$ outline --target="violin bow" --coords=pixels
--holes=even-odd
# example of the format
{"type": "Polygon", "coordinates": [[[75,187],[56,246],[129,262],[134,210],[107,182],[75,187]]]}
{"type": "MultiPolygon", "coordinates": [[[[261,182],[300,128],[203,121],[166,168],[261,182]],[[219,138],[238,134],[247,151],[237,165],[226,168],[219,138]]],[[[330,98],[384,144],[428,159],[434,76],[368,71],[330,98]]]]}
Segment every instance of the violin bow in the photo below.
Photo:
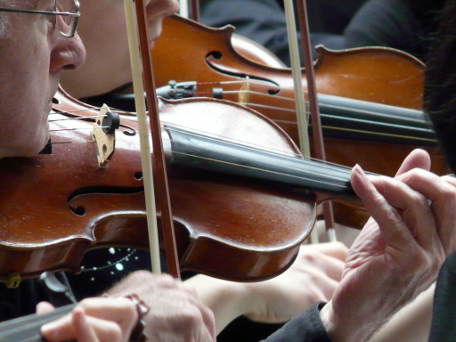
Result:
{"type": "MultiPolygon", "coordinates": [[[[306,74],[307,86],[307,95],[309,107],[304,103],[304,94],[302,88],[302,74],[299,54],[297,34],[296,30],[293,0],[284,0],[284,5],[286,17],[291,64],[295,91],[296,111],[300,146],[304,157],[310,158],[310,140],[308,134],[308,125],[307,114],[309,110],[312,126],[312,155],[321,160],[326,160],[317,94],[316,87],[314,67],[311,52],[311,47],[307,11],[306,0],[297,0],[298,18],[301,35],[301,43],[306,74]]],[[[334,227],[334,216],[332,202],[327,201],[322,204],[326,228],[330,241],[336,241],[336,237],[334,227]]],[[[318,243],[318,232],[314,229],[311,236],[311,243],[318,243]]]]}
{"type": "Polygon", "coordinates": [[[187,18],[189,18],[196,21],[199,21],[200,15],[200,7],[199,0],[180,0],[179,2],[179,6],[180,8],[179,13],[182,17],[187,18]]]}
{"type": "Polygon", "coordinates": [[[167,260],[168,272],[176,278],[180,278],[180,272],[175,239],[173,220],[161,133],[157,100],[155,94],[155,88],[151,57],[149,47],[149,41],[145,6],[143,0],[124,0],[125,14],[127,26],[132,74],[135,97],[135,104],[137,113],[141,148],[141,160],[143,171],[143,179],[148,227],[152,267],[152,272],[161,273],[158,234],[158,230],[155,191],[160,199],[161,224],[167,260]],[[150,139],[147,121],[149,121],[153,147],[153,154],[150,144],[150,139]],[[147,107],[149,111],[149,120],[147,119],[144,92],[147,99],[147,107]],[[152,163],[154,165],[155,179],[154,183],[152,163]]]}

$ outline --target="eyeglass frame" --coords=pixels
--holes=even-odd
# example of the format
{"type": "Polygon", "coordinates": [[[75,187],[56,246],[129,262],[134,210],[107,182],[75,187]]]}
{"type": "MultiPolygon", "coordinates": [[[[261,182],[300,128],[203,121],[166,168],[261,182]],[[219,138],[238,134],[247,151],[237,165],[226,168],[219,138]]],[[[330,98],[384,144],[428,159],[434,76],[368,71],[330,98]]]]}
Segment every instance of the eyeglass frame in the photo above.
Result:
{"type": "Polygon", "coordinates": [[[69,38],[73,38],[76,32],[80,15],[80,4],[78,0],[74,0],[76,11],[75,13],[67,12],[54,11],[38,10],[25,10],[6,8],[0,8],[0,12],[20,13],[33,14],[44,14],[58,16],[69,16],[73,17],[73,23],[71,29],[69,33],[65,33],[60,30],[59,29],[59,33],[65,37],[69,38]]]}

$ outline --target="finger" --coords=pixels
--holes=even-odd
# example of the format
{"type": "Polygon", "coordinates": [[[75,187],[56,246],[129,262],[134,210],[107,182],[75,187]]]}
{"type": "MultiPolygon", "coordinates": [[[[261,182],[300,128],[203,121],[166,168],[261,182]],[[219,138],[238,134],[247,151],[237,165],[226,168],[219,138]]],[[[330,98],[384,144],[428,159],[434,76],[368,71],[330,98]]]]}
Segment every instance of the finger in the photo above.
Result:
{"type": "Polygon", "coordinates": [[[48,302],[41,302],[36,305],[36,313],[39,314],[39,315],[48,313],[54,310],[54,306],[48,302]]]}
{"type": "Polygon", "coordinates": [[[411,248],[416,248],[416,242],[408,228],[395,208],[391,206],[364,173],[360,166],[357,165],[352,169],[351,178],[352,187],[363,203],[365,207],[377,223],[381,231],[384,242],[395,250],[401,251],[411,248]]]}
{"type": "Polygon", "coordinates": [[[425,150],[419,149],[415,149],[404,159],[395,176],[397,176],[410,170],[414,168],[421,168],[429,171],[431,164],[431,160],[429,154],[425,150]]]}
{"type": "Polygon", "coordinates": [[[378,177],[372,180],[378,190],[384,197],[389,204],[399,211],[403,222],[419,245],[423,247],[426,251],[434,250],[434,248],[440,248],[440,243],[436,225],[435,215],[429,206],[428,200],[419,192],[410,187],[404,183],[395,179],[383,177],[378,177]]]}
{"type": "Polygon", "coordinates": [[[107,297],[95,297],[91,298],[85,299],[78,304],[83,308],[87,315],[101,319],[113,321],[125,327],[133,327],[138,318],[135,304],[130,299],[122,297],[117,297],[113,298],[107,297]]]}
{"type": "Polygon", "coordinates": [[[444,181],[453,186],[456,187],[456,177],[453,175],[446,175],[441,177],[443,181],[444,181]]]}
{"type": "Polygon", "coordinates": [[[441,243],[447,255],[456,247],[456,238],[453,232],[456,225],[456,187],[448,182],[448,178],[440,177],[432,173],[421,170],[415,170],[403,175],[401,180],[413,189],[421,193],[431,201],[430,206],[433,212],[437,227],[437,232],[441,243]]]}
{"type": "Polygon", "coordinates": [[[41,327],[41,333],[45,340],[50,342],[59,341],[64,341],[68,339],[74,338],[75,334],[74,328],[72,324],[72,319],[71,314],[62,317],[55,321],[46,324],[41,327]],[[68,338],[62,338],[62,336],[71,336],[68,338]]]}
{"type": "Polygon", "coordinates": [[[295,262],[290,268],[305,274],[310,270],[313,269],[318,271],[319,273],[323,273],[329,277],[337,281],[341,279],[343,273],[345,262],[341,260],[321,253],[317,253],[309,254],[309,250],[304,253],[300,254],[295,262]]]}
{"type": "Polygon", "coordinates": [[[76,339],[77,337],[78,342],[99,342],[93,327],[91,326],[86,318],[83,308],[79,307],[73,310],[72,315],[72,324],[74,328],[75,334],[76,339]]]}
{"type": "Polygon", "coordinates": [[[204,326],[207,332],[206,335],[212,337],[207,341],[215,341],[216,339],[216,329],[214,313],[210,309],[205,306],[199,304],[199,308],[201,312],[203,323],[204,321],[204,326]]]}
{"type": "Polygon", "coordinates": [[[43,326],[41,331],[46,340],[50,342],[58,342],[70,340],[77,340],[81,342],[87,342],[98,341],[97,339],[93,340],[94,336],[101,341],[108,341],[112,342],[121,341],[122,337],[122,332],[120,326],[114,322],[91,317],[86,314],[81,307],[79,307],[74,309],[72,313],[61,320],[56,321],[43,326]],[[81,318],[81,312],[84,317],[85,318],[81,318]],[[76,312],[76,316],[74,316],[74,312],[76,312]],[[88,329],[91,332],[87,332],[88,329]]]}

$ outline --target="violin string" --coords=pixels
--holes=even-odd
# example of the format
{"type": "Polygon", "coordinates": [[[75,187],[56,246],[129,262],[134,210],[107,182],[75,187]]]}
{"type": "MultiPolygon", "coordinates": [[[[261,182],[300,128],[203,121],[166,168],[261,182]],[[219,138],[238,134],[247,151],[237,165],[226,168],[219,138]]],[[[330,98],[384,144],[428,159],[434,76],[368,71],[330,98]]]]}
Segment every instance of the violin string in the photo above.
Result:
{"type": "MultiPolygon", "coordinates": [[[[221,140],[226,141],[244,146],[248,146],[257,148],[257,149],[269,151],[279,154],[284,155],[291,155],[296,156],[296,154],[291,153],[277,147],[267,146],[245,140],[230,138],[225,136],[221,134],[215,134],[211,132],[206,131],[202,129],[197,129],[192,127],[192,132],[196,136],[200,135],[203,136],[217,139],[221,140]]],[[[176,124],[174,123],[170,124],[164,121],[163,122],[165,127],[178,128],[188,132],[188,126],[176,124]]]]}
{"type": "MultiPolygon", "coordinates": [[[[281,158],[294,160],[299,159],[305,162],[311,161],[319,164],[321,168],[319,171],[319,175],[326,175],[326,176],[338,179],[340,181],[345,181],[347,178],[347,173],[351,171],[351,167],[344,166],[324,161],[324,162],[317,159],[307,158],[302,158],[294,156],[286,155],[269,151],[265,151],[268,153],[271,154],[279,154],[281,158]],[[335,173],[339,173],[340,178],[335,177],[335,173]]],[[[216,162],[223,164],[228,164],[239,167],[243,168],[247,168],[254,169],[259,171],[266,172],[276,173],[276,171],[269,170],[241,164],[228,162],[222,160],[204,157],[202,156],[188,155],[186,156],[202,159],[208,160],[216,162]]],[[[299,178],[300,176],[293,175],[285,173],[277,172],[279,174],[292,177],[299,178]]],[[[290,167],[290,170],[297,171],[302,171],[302,167],[290,167]]],[[[243,146],[244,148],[255,152],[254,147],[250,146],[243,146]]],[[[194,132],[186,131],[186,134],[196,136],[197,138],[198,134],[194,132]]],[[[213,140],[216,138],[205,136],[208,139],[213,140]]],[[[309,178],[304,178],[299,179],[308,180],[312,180],[309,178]]],[[[185,155],[185,153],[180,153],[185,155]]]]}
{"type": "MultiPolygon", "coordinates": [[[[195,136],[201,135],[211,139],[218,139],[236,144],[239,144],[254,151],[255,148],[272,153],[273,153],[290,158],[299,158],[305,161],[309,161],[316,162],[323,164],[329,167],[328,169],[330,172],[334,168],[341,171],[346,172],[351,170],[351,167],[346,166],[331,162],[327,161],[322,161],[318,159],[314,158],[305,158],[289,152],[281,150],[281,149],[254,143],[247,141],[232,139],[228,139],[224,135],[214,134],[210,133],[201,129],[193,129],[192,127],[192,132],[188,131],[188,127],[182,125],[174,124],[176,123],[170,124],[164,122],[166,127],[167,126],[174,128],[178,128],[184,130],[188,134],[195,136]]],[[[297,171],[300,169],[297,168],[293,171],[297,171]]]]}
{"type": "MultiPolygon", "coordinates": [[[[214,85],[223,85],[240,84],[244,84],[247,82],[249,83],[262,85],[266,86],[271,87],[272,85],[270,81],[262,80],[251,78],[249,78],[248,81],[244,80],[221,81],[215,81],[199,82],[195,83],[199,86],[214,85]]],[[[278,88],[277,86],[274,87],[278,88]]]]}
{"type": "MultiPolygon", "coordinates": [[[[54,119],[48,120],[48,122],[68,121],[75,121],[82,120],[93,119],[102,118],[106,116],[107,115],[99,115],[97,116],[84,116],[71,118],[65,117],[66,118],[54,119]]],[[[59,113],[54,113],[57,114],[61,114],[59,113]]]]}
{"type": "Polygon", "coordinates": [[[223,93],[226,94],[236,94],[234,95],[245,93],[245,94],[263,96],[272,98],[277,99],[281,99],[285,101],[287,101],[294,104],[294,99],[290,97],[279,95],[274,95],[261,92],[257,91],[247,90],[224,90],[223,93]]]}
{"type": "MultiPolygon", "coordinates": [[[[258,96],[267,97],[273,99],[281,99],[289,102],[294,105],[294,100],[292,97],[277,95],[270,94],[263,92],[256,91],[250,90],[224,90],[222,94],[232,94],[236,95],[241,94],[257,95],[258,96]]],[[[270,106],[253,102],[248,104],[249,105],[260,107],[273,110],[295,111],[294,107],[287,108],[279,106],[270,106]]],[[[417,119],[407,118],[410,122],[422,123],[424,120],[417,119]]],[[[397,118],[393,115],[387,114],[382,113],[381,115],[386,118],[397,118]]],[[[209,94],[213,94],[209,92],[197,92],[202,94],[204,93],[209,94]]],[[[197,84],[200,85],[200,83],[197,84]]]]}
{"type": "MultiPolygon", "coordinates": [[[[191,154],[183,152],[172,152],[174,153],[186,156],[191,158],[208,161],[215,162],[219,164],[227,164],[231,166],[263,172],[296,179],[306,181],[316,182],[322,184],[336,186],[341,185],[336,182],[324,181],[319,180],[314,177],[314,178],[297,175],[292,174],[275,170],[270,170],[256,167],[252,165],[245,165],[207,157],[196,155],[191,154]]],[[[338,176],[332,174],[328,175],[334,180],[338,180],[340,182],[344,182],[349,180],[348,174],[346,174],[346,177],[338,176]]],[[[294,168],[299,171],[301,171],[301,169],[294,168]]],[[[321,176],[320,171],[317,176],[321,176]]]]}
{"type": "Polygon", "coordinates": [[[62,141],[54,142],[56,141],[51,141],[51,145],[60,145],[67,144],[71,144],[74,142],[70,141],[62,141]]]}
{"type": "MultiPolygon", "coordinates": [[[[334,126],[323,125],[322,128],[330,129],[334,131],[341,131],[364,134],[372,136],[379,136],[402,139],[413,140],[421,142],[437,143],[436,139],[417,137],[417,136],[397,134],[391,133],[386,133],[375,131],[345,128],[334,126]]],[[[273,106],[261,104],[253,102],[249,102],[244,104],[244,105],[255,108],[260,108],[279,111],[293,112],[296,111],[292,108],[287,108],[279,106],[273,106]]],[[[229,94],[234,94],[249,93],[261,96],[271,97],[285,99],[290,100],[290,98],[282,96],[278,97],[274,95],[268,94],[246,90],[237,90],[233,91],[224,91],[224,93],[229,94]]],[[[293,123],[295,122],[284,120],[279,120],[273,119],[273,121],[280,122],[289,123],[293,123]]],[[[393,115],[381,114],[384,118],[395,118],[393,115]]],[[[418,119],[414,119],[408,118],[408,120],[414,122],[419,123],[423,123],[418,119]]],[[[350,118],[344,117],[345,120],[350,120],[350,118]]],[[[198,92],[198,94],[202,94],[205,92],[198,92]]],[[[371,122],[375,124],[375,121],[371,122]]]]}
{"type": "MultiPolygon", "coordinates": [[[[49,112],[50,115],[54,115],[52,114],[59,115],[64,115],[65,113],[69,114],[73,114],[82,112],[86,112],[89,110],[85,109],[78,109],[76,110],[71,110],[71,112],[61,112],[58,110],[54,110],[49,112]]],[[[90,115],[89,117],[91,117],[90,115]]]]}
{"type": "MultiPolygon", "coordinates": [[[[81,127],[79,128],[68,128],[54,129],[50,129],[49,132],[53,132],[70,131],[76,131],[91,130],[94,128],[92,127],[81,127]]],[[[97,127],[104,128],[109,128],[109,126],[99,126],[97,127]]]]}

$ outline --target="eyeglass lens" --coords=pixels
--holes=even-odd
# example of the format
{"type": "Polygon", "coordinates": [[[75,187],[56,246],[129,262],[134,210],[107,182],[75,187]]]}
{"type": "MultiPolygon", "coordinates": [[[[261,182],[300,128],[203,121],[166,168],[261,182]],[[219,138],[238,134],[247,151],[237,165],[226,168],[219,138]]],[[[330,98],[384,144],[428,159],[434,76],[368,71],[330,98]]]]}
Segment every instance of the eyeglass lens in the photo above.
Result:
{"type": "MultiPolygon", "coordinates": [[[[61,12],[72,13],[76,13],[78,10],[76,6],[76,1],[74,0],[55,0],[55,5],[56,11],[61,12]]],[[[60,16],[63,21],[65,25],[61,25],[60,29],[62,33],[67,34],[71,33],[74,22],[74,17],[70,16],[60,16]]]]}

